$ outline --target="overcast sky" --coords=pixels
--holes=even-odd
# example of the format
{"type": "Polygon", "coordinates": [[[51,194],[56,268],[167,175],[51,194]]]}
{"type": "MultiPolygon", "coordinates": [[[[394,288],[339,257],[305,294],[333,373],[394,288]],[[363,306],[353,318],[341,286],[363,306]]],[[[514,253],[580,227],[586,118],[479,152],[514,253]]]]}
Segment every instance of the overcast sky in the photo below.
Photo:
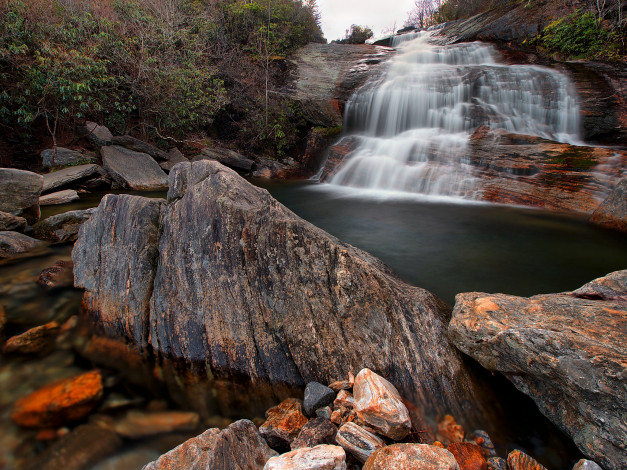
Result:
{"type": "Polygon", "coordinates": [[[415,0],[316,0],[322,17],[322,29],[326,38],[330,41],[343,38],[346,30],[353,24],[370,27],[377,37],[381,31],[392,26],[396,20],[397,29],[401,28],[415,0]]]}

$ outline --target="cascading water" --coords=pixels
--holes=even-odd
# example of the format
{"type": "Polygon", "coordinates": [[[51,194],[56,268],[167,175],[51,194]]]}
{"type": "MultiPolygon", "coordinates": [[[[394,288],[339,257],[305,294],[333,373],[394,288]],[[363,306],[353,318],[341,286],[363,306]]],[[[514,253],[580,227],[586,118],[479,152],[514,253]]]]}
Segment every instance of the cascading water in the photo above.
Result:
{"type": "Polygon", "coordinates": [[[399,54],[393,59],[385,76],[378,84],[365,87],[356,93],[347,104],[345,112],[345,131],[358,140],[358,146],[347,157],[343,165],[331,180],[332,184],[470,198],[474,198],[476,185],[472,167],[466,162],[467,146],[471,133],[483,124],[510,132],[537,136],[561,142],[575,143],[579,141],[579,112],[575,90],[567,77],[556,71],[544,67],[503,65],[497,62],[498,54],[491,46],[479,42],[447,46],[437,46],[430,43],[432,32],[421,32],[398,37],[399,54]]]}

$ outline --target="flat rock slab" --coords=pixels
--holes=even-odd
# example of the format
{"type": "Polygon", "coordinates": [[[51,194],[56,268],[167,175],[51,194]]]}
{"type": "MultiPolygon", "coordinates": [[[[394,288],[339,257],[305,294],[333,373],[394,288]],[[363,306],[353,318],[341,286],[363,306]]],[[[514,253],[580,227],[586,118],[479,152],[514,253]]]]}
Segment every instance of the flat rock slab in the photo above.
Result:
{"type": "Polygon", "coordinates": [[[27,171],[7,168],[0,168],[0,211],[14,215],[23,217],[31,224],[35,223],[39,218],[40,214],[39,207],[39,198],[44,184],[44,180],[41,175],[27,171]]]}
{"type": "Polygon", "coordinates": [[[61,147],[57,147],[55,153],[55,149],[47,149],[41,152],[42,164],[44,168],[49,168],[55,166],[62,166],[93,163],[97,160],[94,155],[85,153],[79,151],[61,147]]]}
{"type": "Polygon", "coordinates": [[[7,231],[0,231],[0,259],[7,258],[27,252],[43,244],[41,241],[17,232],[7,231]]]}
{"type": "Polygon", "coordinates": [[[34,234],[40,239],[56,242],[67,242],[76,240],[80,228],[91,216],[95,212],[95,208],[82,210],[70,211],[43,219],[34,226],[34,234]]]}
{"type": "Polygon", "coordinates": [[[625,468],[627,464],[627,445],[621,436],[627,435],[627,428],[623,418],[627,413],[627,270],[613,273],[594,281],[571,293],[550,294],[524,298],[500,294],[468,293],[458,295],[449,330],[449,338],[462,350],[490,370],[502,372],[520,390],[533,398],[541,411],[573,439],[582,452],[609,469],[625,468]]]}
{"type": "Polygon", "coordinates": [[[142,470],[169,470],[192,469],[229,470],[237,468],[253,470],[262,470],[269,459],[277,455],[266,443],[260,435],[252,422],[247,420],[240,420],[230,425],[224,430],[213,428],[196,437],[189,440],[165,454],[155,461],[146,465],[142,470]]]}
{"type": "Polygon", "coordinates": [[[40,197],[39,200],[39,205],[42,206],[55,205],[59,205],[69,203],[79,199],[80,198],[78,194],[75,190],[69,189],[61,191],[48,194],[40,197]]]}
{"type": "Polygon", "coordinates": [[[17,216],[4,212],[0,211],[0,231],[16,231],[20,232],[25,230],[28,224],[25,218],[17,216]]]}
{"type": "Polygon", "coordinates": [[[133,151],[145,153],[157,160],[168,160],[168,156],[166,152],[152,145],[141,140],[128,135],[123,136],[113,136],[110,142],[114,145],[121,146],[133,151]]]}
{"type": "Polygon", "coordinates": [[[162,190],[167,189],[167,175],[150,155],[142,152],[138,152],[122,147],[115,145],[101,148],[101,153],[104,167],[115,182],[122,187],[137,190],[162,190]]]}
{"type": "Polygon", "coordinates": [[[254,165],[254,161],[232,150],[220,148],[203,148],[201,155],[194,157],[194,161],[205,159],[215,160],[228,167],[235,169],[235,170],[248,171],[252,170],[254,165]]]}
{"type": "Polygon", "coordinates": [[[42,192],[47,193],[59,188],[79,183],[92,178],[97,178],[104,173],[100,166],[93,164],[87,164],[71,167],[49,173],[43,176],[43,187],[42,192]]]}

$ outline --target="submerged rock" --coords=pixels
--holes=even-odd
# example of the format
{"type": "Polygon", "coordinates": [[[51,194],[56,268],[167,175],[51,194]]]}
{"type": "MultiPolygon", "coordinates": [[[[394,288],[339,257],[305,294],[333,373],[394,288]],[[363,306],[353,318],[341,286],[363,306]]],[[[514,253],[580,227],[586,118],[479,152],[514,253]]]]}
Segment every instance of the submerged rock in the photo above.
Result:
{"type": "Polygon", "coordinates": [[[486,400],[476,390],[459,352],[444,339],[449,308],[429,292],[402,282],[374,257],[340,241],[293,214],[262,189],[257,188],[217,162],[205,161],[175,165],[169,177],[168,204],[131,196],[105,196],[94,216],[83,226],[73,253],[76,286],[86,288],[84,307],[107,334],[127,339],[144,349],[149,342],[155,354],[186,364],[207,364],[211,378],[241,377],[259,386],[268,383],[281,393],[286,386],[303,386],[310,381],[325,383],[364,367],[389,372],[389,378],[422,415],[453,413],[477,424],[485,422],[486,400]]]}
{"type": "Polygon", "coordinates": [[[396,444],[386,447],[375,452],[365,463],[363,470],[460,470],[458,465],[453,455],[448,451],[439,447],[422,444],[396,444]]]}
{"type": "Polygon", "coordinates": [[[136,190],[162,190],[167,189],[167,176],[154,159],[148,154],[127,149],[116,145],[104,147],[101,150],[104,167],[113,180],[121,187],[136,190]]]}
{"type": "Polygon", "coordinates": [[[350,422],[342,425],[338,431],[336,439],[337,443],[343,447],[348,452],[355,456],[360,462],[364,462],[378,449],[385,447],[386,443],[381,438],[366,430],[354,423],[350,422]]]}
{"type": "Polygon", "coordinates": [[[276,457],[270,458],[264,467],[264,470],[346,470],[346,456],[344,451],[341,447],[332,445],[319,445],[312,448],[308,447],[301,448],[276,457]]]}
{"type": "Polygon", "coordinates": [[[34,226],[34,235],[40,239],[61,243],[70,242],[76,240],[81,226],[92,216],[96,209],[92,208],[83,210],[69,211],[43,219],[34,226]]]}
{"type": "Polygon", "coordinates": [[[73,262],[60,260],[53,265],[41,271],[37,279],[38,284],[48,290],[60,288],[73,287],[73,262]]]}
{"type": "Polygon", "coordinates": [[[594,212],[590,218],[590,222],[610,228],[623,231],[627,231],[627,177],[619,182],[610,194],[594,212]]]}
{"type": "Polygon", "coordinates": [[[465,432],[462,426],[458,424],[453,416],[449,415],[445,415],[443,419],[438,423],[437,438],[445,444],[456,442],[461,442],[464,438],[465,432]]]}
{"type": "Polygon", "coordinates": [[[41,241],[17,232],[7,231],[0,231],[0,259],[7,258],[27,252],[43,244],[41,241]]]}
{"type": "Polygon", "coordinates": [[[44,184],[44,180],[42,176],[28,171],[5,168],[0,168],[0,211],[25,218],[30,225],[34,223],[40,218],[39,199],[44,184]]]}
{"type": "Polygon", "coordinates": [[[627,269],[600,278],[571,293],[550,294],[524,298],[500,294],[467,293],[458,295],[448,335],[458,347],[490,370],[502,372],[521,391],[532,397],[542,412],[572,438],[583,453],[610,469],[624,468],[627,456],[625,442],[620,437],[626,434],[625,424],[617,417],[627,415],[627,367],[625,363],[625,338],[627,311],[627,269]]]}
{"type": "Polygon", "coordinates": [[[255,470],[262,470],[267,461],[278,453],[270,449],[251,421],[245,420],[239,420],[223,430],[215,428],[207,430],[202,434],[185,442],[162,456],[157,460],[146,465],[142,470],[168,470],[193,469],[230,470],[236,468],[255,470]]]}

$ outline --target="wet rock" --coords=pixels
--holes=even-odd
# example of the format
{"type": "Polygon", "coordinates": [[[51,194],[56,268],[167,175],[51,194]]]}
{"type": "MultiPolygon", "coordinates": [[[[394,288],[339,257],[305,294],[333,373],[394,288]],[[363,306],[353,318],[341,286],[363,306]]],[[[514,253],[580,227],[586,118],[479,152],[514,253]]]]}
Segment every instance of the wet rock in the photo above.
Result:
{"type": "Polygon", "coordinates": [[[159,434],[174,432],[193,431],[198,427],[199,421],[199,415],[194,412],[171,411],[147,412],[132,410],[127,413],[119,420],[114,423],[112,429],[120,436],[130,439],[138,439],[159,434]]]}
{"type": "Polygon", "coordinates": [[[95,163],[96,159],[94,155],[82,152],[61,147],[56,147],[56,153],[54,149],[47,149],[41,152],[42,164],[44,168],[49,168],[55,166],[63,167],[63,166],[80,164],[95,163]]]}
{"type": "Polygon", "coordinates": [[[445,417],[438,424],[437,438],[446,444],[463,441],[465,432],[462,426],[458,424],[453,416],[449,415],[445,415],[445,417]]]}
{"type": "Polygon", "coordinates": [[[590,218],[590,222],[616,230],[627,231],[627,178],[620,181],[615,187],[610,194],[594,212],[590,218]]]}
{"type": "Polygon", "coordinates": [[[6,212],[0,211],[0,231],[12,231],[21,232],[25,230],[28,224],[25,218],[21,217],[15,216],[6,212]]]}
{"type": "Polygon", "coordinates": [[[289,449],[292,443],[298,436],[305,425],[308,421],[302,412],[302,403],[299,399],[289,398],[280,403],[279,405],[270,409],[266,413],[266,421],[259,429],[260,433],[272,448],[279,449],[289,449]]]}
{"type": "Polygon", "coordinates": [[[226,166],[235,169],[235,170],[247,172],[252,170],[254,163],[254,161],[240,154],[231,150],[218,148],[202,148],[202,155],[194,157],[193,161],[196,161],[208,159],[217,161],[226,166]]]}
{"type": "Polygon", "coordinates": [[[182,154],[178,148],[172,148],[167,152],[166,157],[166,161],[159,162],[160,167],[166,172],[170,172],[173,167],[177,164],[183,162],[188,162],[189,160],[182,154]]]}
{"type": "Polygon", "coordinates": [[[333,402],[334,408],[344,407],[349,408],[354,408],[354,399],[353,395],[345,390],[339,390],[341,391],[337,394],[337,398],[333,402]]]}
{"type": "Polygon", "coordinates": [[[147,154],[155,159],[164,161],[168,160],[168,154],[164,151],[152,145],[126,134],[125,136],[113,136],[111,140],[112,145],[120,146],[133,151],[147,154]]]}
{"type": "Polygon", "coordinates": [[[121,187],[136,190],[162,190],[167,189],[167,176],[153,158],[148,154],[127,149],[116,145],[101,148],[101,153],[104,167],[113,180],[121,187]]]}
{"type": "Polygon", "coordinates": [[[328,405],[332,403],[336,395],[332,389],[317,382],[309,382],[305,388],[303,405],[304,411],[307,416],[313,416],[317,409],[328,405]]]}
{"type": "Polygon", "coordinates": [[[486,457],[496,457],[497,455],[495,447],[490,437],[486,431],[480,430],[476,430],[467,435],[467,441],[475,443],[483,449],[483,452],[486,457]]]}
{"type": "Polygon", "coordinates": [[[506,460],[500,457],[492,457],[488,458],[488,470],[508,470],[507,468],[507,464],[506,460]]]}
{"type": "Polygon", "coordinates": [[[366,368],[356,376],[353,390],[354,394],[354,408],[360,418],[367,424],[375,429],[381,434],[394,440],[400,440],[407,436],[411,428],[411,422],[408,411],[403,402],[396,388],[387,380],[366,368]]]}
{"type": "Polygon", "coordinates": [[[122,445],[122,441],[112,432],[97,426],[87,424],[79,426],[53,444],[35,459],[29,466],[29,470],[87,470],[102,459],[111,454],[122,445]]]}
{"type": "Polygon", "coordinates": [[[574,466],[572,470],[602,470],[600,466],[594,462],[589,460],[584,459],[580,459],[574,466]]]}
{"type": "Polygon", "coordinates": [[[7,231],[0,231],[0,259],[12,257],[29,251],[44,244],[41,241],[17,232],[7,231]]]}
{"type": "Polygon", "coordinates": [[[498,294],[468,293],[458,295],[449,331],[450,338],[459,347],[489,370],[502,372],[520,390],[533,398],[542,413],[570,435],[583,453],[611,469],[619,469],[625,465],[625,445],[617,436],[624,435],[624,425],[615,417],[627,414],[627,376],[624,359],[624,335],[627,310],[627,270],[616,272],[594,281],[571,293],[549,294],[525,298],[498,294]]]}
{"type": "Polygon", "coordinates": [[[48,290],[60,288],[73,287],[73,263],[70,261],[65,261],[61,260],[56,262],[53,266],[47,268],[41,271],[37,279],[38,284],[48,290]]]}
{"type": "Polygon", "coordinates": [[[435,446],[420,444],[395,444],[376,451],[365,463],[363,470],[460,470],[458,465],[453,455],[448,451],[435,446]]]}
{"type": "Polygon", "coordinates": [[[44,195],[39,198],[39,205],[42,206],[58,205],[65,204],[72,202],[79,199],[78,193],[74,190],[69,189],[61,191],[44,195]]]}
{"type": "Polygon", "coordinates": [[[451,444],[447,448],[447,450],[452,453],[458,463],[461,470],[488,470],[488,464],[481,447],[474,443],[462,442],[456,442],[451,444]]]}
{"type": "Polygon", "coordinates": [[[42,193],[48,193],[54,190],[73,185],[73,186],[81,184],[89,180],[96,179],[102,176],[104,173],[103,169],[99,166],[94,164],[86,164],[67,168],[49,173],[43,176],[43,186],[42,193]]]}
{"type": "Polygon", "coordinates": [[[335,438],[337,434],[337,428],[327,419],[319,417],[311,420],[303,427],[295,440],[291,444],[291,450],[304,447],[313,447],[322,444],[335,444],[335,438]]]}
{"type": "Polygon", "coordinates": [[[547,470],[547,469],[531,457],[528,455],[518,450],[514,450],[508,454],[507,462],[507,466],[508,470],[547,470]]]}
{"type": "Polygon", "coordinates": [[[405,284],[374,257],[340,241],[294,215],[263,190],[252,185],[215,161],[176,164],[169,176],[170,188],[162,217],[158,210],[148,219],[131,206],[132,196],[123,208],[112,204],[112,195],[105,198],[91,220],[83,226],[74,253],[76,285],[86,289],[84,307],[104,333],[126,339],[142,348],[149,336],[154,353],[185,365],[204,364],[211,370],[193,372],[217,379],[236,376],[261,384],[269,384],[268,392],[277,387],[301,387],[311,380],[325,383],[364,367],[389,372],[389,378],[416,407],[416,415],[454,413],[476,423],[485,423],[486,405],[490,400],[477,390],[459,354],[444,338],[449,307],[427,291],[405,284]]]}
{"type": "Polygon", "coordinates": [[[346,470],[346,455],[344,451],[341,447],[332,445],[319,445],[315,447],[306,447],[297,449],[279,456],[271,457],[264,467],[265,470],[346,470]]]}
{"type": "Polygon", "coordinates": [[[80,129],[83,134],[93,143],[98,146],[103,146],[110,145],[112,141],[113,136],[109,129],[106,127],[90,121],[87,121],[85,125],[80,129]]]}
{"type": "Polygon", "coordinates": [[[52,350],[55,345],[55,340],[59,332],[60,326],[57,322],[52,322],[45,325],[32,328],[21,334],[12,337],[7,340],[3,349],[3,354],[9,354],[13,353],[20,354],[37,354],[46,352],[52,350]]]}
{"type": "Polygon", "coordinates": [[[366,430],[354,423],[350,422],[342,425],[337,432],[336,441],[341,446],[348,452],[356,457],[360,462],[364,462],[378,449],[385,447],[385,443],[382,439],[366,430]]]}
{"type": "Polygon", "coordinates": [[[60,426],[66,423],[83,419],[88,415],[102,397],[103,389],[101,372],[96,370],[53,383],[18,400],[15,404],[11,417],[14,422],[22,427],[37,428],[43,428],[60,426]]]}
{"type": "Polygon", "coordinates": [[[80,228],[92,215],[96,209],[92,208],[83,210],[70,211],[52,216],[42,220],[34,225],[34,234],[37,238],[59,243],[71,242],[77,239],[80,228]]]}
{"type": "Polygon", "coordinates": [[[28,171],[5,168],[0,168],[0,211],[25,218],[29,224],[33,224],[40,218],[39,199],[44,184],[42,176],[28,171]]]}
{"type": "Polygon", "coordinates": [[[262,470],[266,462],[277,453],[270,448],[259,434],[253,423],[247,420],[241,420],[231,424],[226,430],[210,429],[198,436],[187,441],[165,454],[155,461],[146,465],[142,470],[178,470],[183,468],[192,469],[229,470],[236,468],[255,470],[262,470]]]}

